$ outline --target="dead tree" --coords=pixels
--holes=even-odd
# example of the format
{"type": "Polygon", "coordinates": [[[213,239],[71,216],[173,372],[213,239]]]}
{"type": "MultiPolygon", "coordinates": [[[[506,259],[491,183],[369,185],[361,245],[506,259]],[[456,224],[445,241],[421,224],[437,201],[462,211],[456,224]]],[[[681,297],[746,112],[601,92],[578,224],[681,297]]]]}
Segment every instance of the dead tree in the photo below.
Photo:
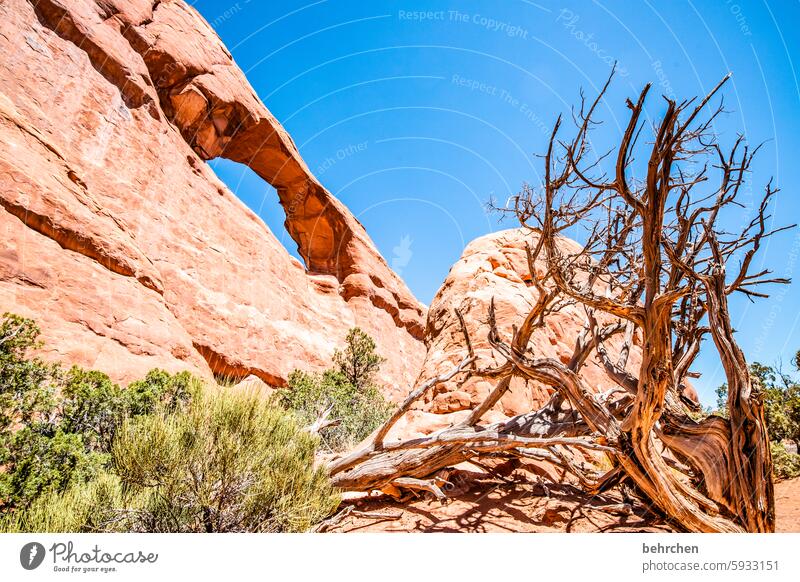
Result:
{"type": "Polygon", "coordinates": [[[502,210],[512,213],[530,232],[528,259],[538,303],[505,341],[490,310],[490,343],[506,363],[491,369],[476,369],[469,337],[465,335],[465,357],[450,373],[425,383],[413,392],[365,446],[329,464],[333,484],[349,490],[400,488],[423,489],[443,499],[438,470],[485,455],[532,458],[552,462],[572,474],[589,494],[627,481],[678,530],[701,532],[774,532],[774,505],[771,459],[759,386],[751,380],[744,355],[736,342],[727,300],[736,292],[752,298],[765,297],[764,284],[789,282],[753,268],[753,259],[764,239],[788,227],[769,230],[768,207],[776,191],[769,182],[753,217],[732,233],[723,228],[723,212],[742,211],[742,191],[755,153],[740,136],[726,153],[713,137],[713,123],[724,109],[709,105],[728,77],[701,100],[666,101],[666,113],[652,128],[652,140],[642,140],[649,84],[635,102],[628,100],[629,118],[619,147],[593,159],[589,136],[596,124],[594,117],[610,83],[611,76],[595,100],[573,111],[574,137],[561,140],[561,117],[555,124],[544,159],[544,182],[539,188],[526,187],[502,210]],[[425,437],[398,442],[384,441],[391,428],[430,388],[457,375],[481,376],[495,380],[494,390],[463,422],[425,437]],[[682,393],[703,340],[710,336],[727,376],[729,419],[713,415],[697,420],[682,393]],[[531,335],[567,303],[581,306],[587,317],[569,363],[539,357],[529,349],[531,335]],[[514,376],[534,380],[557,389],[547,406],[496,424],[482,425],[481,418],[502,398],[514,376]],[[619,390],[598,396],[581,376],[581,368],[593,352],[619,390]],[[593,474],[571,462],[566,450],[594,451],[608,456],[614,467],[605,474],[593,474]],[[579,250],[561,243],[565,231],[584,228],[585,245],[579,250]],[[632,370],[628,356],[635,339],[642,349],[642,363],[632,370]],[[612,356],[609,339],[616,336],[623,346],[612,356]],[[613,172],[601,171],[607,161],[613,172]]]}

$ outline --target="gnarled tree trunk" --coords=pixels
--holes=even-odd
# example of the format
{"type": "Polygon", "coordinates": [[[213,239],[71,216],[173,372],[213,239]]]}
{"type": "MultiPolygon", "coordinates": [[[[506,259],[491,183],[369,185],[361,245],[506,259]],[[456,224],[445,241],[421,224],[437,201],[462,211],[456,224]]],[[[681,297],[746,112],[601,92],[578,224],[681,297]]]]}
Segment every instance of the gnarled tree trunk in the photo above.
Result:
{"type": "Polygon", "coordinates": [[[767,277],[768,271],[749,274],[750,264],[763,239],[783,229],[765,231],[767,206],[775,191],[769,184],[756,217],[733,239],[718,226],[720,214],[729,207],[738,209],[737,196],[753,155],[740,136],[726,156],[708,131],[720,108],[702,121],[700,116],[725,79],[698,104],[671,101],[648,146],[646,179],[632,182],[628,177],[642,124],[640,119],[650,85],[644,88],[635,104],[629,100],[630,117],[610,177],[600,171],[598,162],[584,164],[592,117],[612,78],[591,104],[581,103],[572,141],[558,140],[561,119],[556,122],[545,158],[545,181],[538,190],[526,186],[507,209],[532,231],[528,265],[538,296],[535,306],[507,341],[496,327],[493,303],[489,312],[491,346],[505,363],[492,369],[476,369],[471,341],[463,324],[465,359],[449,373],[420,385],[364,446],[328,465],[335,486],[358,491],[410,489],[429,491],[442,500],[447,467],[484,456],[538,459],[564,468],[590,494],[628,482],[678,530],[702,532],[774,532],[772,465],[761,395],[750,376],[745,358],[736,342],[730,320],[727,296],[737,292],[753,297],[765,297],[759,286],[789,281],[767,277]],[[495,388],[462,422],[422,438],[387,443],[386,438],[393,426],[429,389],[458,375],[480,376],[495,381],[495,388]],[[710,334],[728,381],[728,418],[712,415],[696,420],[680,395],[704,337],[710,334]],[[529,349],[531,334],[567,303],[584,307],[587,323],[576,341],[570,362],[538,357],[529,349]],[[513,377],[531,379],[557,389],[547,406],[492,425],[480,421],[505,393],[513,377]],[[580,373],[589,354],[595,353],[619,391],[603,399],[592,393],[580,373]],[[613,468],[605,473],[580,468],[562,451],[570,449],[608,456],[613,468]],[[584,249],[565,255],[557,243],[561,232],[583,222],[589,233],[584,249]],[[708,180],[706,165],[692,174],[684,160],[711,156],[721,171],[721,181],[711,192],[695,193],[708,180]],[[641,335],[643,359],[635,370],[627,363],[634,335],[641,335]],[[733,254],[745,250],[744,259],[729,281],[724,266],[733,254]],[[624,338],[615,362],[604,342],[622,333],[624,338]]]}

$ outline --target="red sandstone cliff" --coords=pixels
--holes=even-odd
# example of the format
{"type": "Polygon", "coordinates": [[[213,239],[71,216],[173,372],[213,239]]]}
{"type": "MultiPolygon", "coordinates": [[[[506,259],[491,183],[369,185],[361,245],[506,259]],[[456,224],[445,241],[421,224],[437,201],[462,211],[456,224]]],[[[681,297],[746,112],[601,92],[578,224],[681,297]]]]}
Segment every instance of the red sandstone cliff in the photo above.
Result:
{"type": "Polygon", "coordinates": [[[291,369],[323,367],[349,327],[359,325],[376,338],[381,352],[388,360],[383,375],[390,391],[405,390],[413,382],[423,357],[424,310],[376,250],[361,224],[313,177],[287,133],[263,105],[215,33],[195,11],[181,0],[8,0],[0,3],[0,158],[0,309],[36,318],[43,329],[47,357],[106,371],[124,383],[155,367],[235,376],[254,374],[271,383],[281,383],[291,369]],[[286,225],[306,263],[306,269],[288,255],[265,225],[217,179],[204,161],[218,156],[244,163],[276,188],[286,213],[286,225]]]}

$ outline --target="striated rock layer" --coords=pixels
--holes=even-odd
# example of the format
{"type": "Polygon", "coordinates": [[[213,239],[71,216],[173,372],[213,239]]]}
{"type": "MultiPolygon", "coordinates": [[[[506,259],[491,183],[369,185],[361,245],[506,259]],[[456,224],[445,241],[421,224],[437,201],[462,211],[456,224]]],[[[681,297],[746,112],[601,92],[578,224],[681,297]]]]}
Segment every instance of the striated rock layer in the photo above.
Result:
{"type": "Polygon", "coordinates": [[[281,384],[292,369],[324,367],[350,326],[359,325],[374,337],[387,361],[383,378],[394,397],[413,383],[423,357],[424,309],[378,253],[359,221],[313,177],[287,133],[260,101],[220,40],[195,10],[179,0],[8,0],[0,2],[0,231],[0,309],[33,317],[41,324],[47,357],[107,371],[118,381],[127,382],[153,367],[243,378],[252,374],[271,384],[281,384]],[[247,165],[276,188],[286,214],[286,226],[306,263],[306,269],[288,255],[265,225],[219,181],[203,160],[221,156],[247,165]]]}

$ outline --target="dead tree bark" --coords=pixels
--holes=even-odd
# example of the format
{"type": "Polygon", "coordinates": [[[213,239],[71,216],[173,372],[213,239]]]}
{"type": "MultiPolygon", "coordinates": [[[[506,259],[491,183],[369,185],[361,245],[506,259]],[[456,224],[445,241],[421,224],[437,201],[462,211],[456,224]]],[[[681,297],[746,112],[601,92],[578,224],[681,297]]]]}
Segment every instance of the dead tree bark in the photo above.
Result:
{"type": "Polygon", "coordinates": [[[703,532],[774,532],[774,499],[771,476],[772,467],[761,396],[734,336],[727,297],[738,292],[750,298],[765,297],[762,285],[789,281],[769,276],[769,271],[749,272],[762,240],[788,227],[767,230],[769,202],[776,192],[769,183],[754,219],[737,234],[728,234],[720,218],[727,209],[739,209],[738,195],[755,153],[740,136],[726,155],[713,137],[712,126],[723,107],[706,111],[727,77],[699,102],[670,100],[649,144],[639,143],[649,84],[635,102],[626,101],[631,115],[616,153],[610,177],[600,169],[612,151],[588,163],[590,130],[597,124],[593,116],[611,81],[611,76],[595,100],[573,113],[577,132],[570,141],[560,140],[561,118],[555,124],[544,160],[545,177],[540,189],[527,186],[501,211],[513,213],[530,232],[529,265],[538,298],[535,306],[508,340],[503,339],[490,308],[490,343],[506,363],[492,369],[475,369],[471,338],[465,335],[465,359],[448,374],[428,381],[414,391],[366,445],[328,465],[334,485],[351,490],[409,488],[442,494],[438,471],[484,455],[537,458],[563,467],[590,493],[627,480],[679,530],[703,532]],[[423,438],[387,443],[386,438],[393,426],[430,388],[457,375],[481,376],[496,381],[494,390],[461,423],[423,438]],[[704,338],[710,334],[728,380],[728,419],[712,415],[696,421],[681,394],[704,338]],[[584,307],[587,322],[577,340],[569,363],[538,357],[529,348],[531,335],[567,303],[584,307]],[[513,377],[528,378],[557,389],[546,407],[497,423],[481,426],[481,418],[501,399],[513,377]],[[619,390],[598,398],[581,376],[581,367],[593,352],[619,390]],[[562,453],[571,449],[608,455],[614,469],[604,474],[586,473],[562,453]],[[566,228],[583,225],[588,233],[581,251],[565,251],[560,239],[566,228]],[[632,370],[628,356],[637,333],[642,343],[642,364],[632,370]],[[622,347],[615,361],[606,346],[609,337],[622,335],[622,347]],[[725,266],[736,256],[743,256],[736,275],[728,278],[725,266]],[[645,152],[647,165],[635,165],[635,152],[645,152]],[[699,193],[711,180],[709,160],[719,182],[699,193]],[[639,180],[629,176],[637,169],[644,173],[639,180]]]}

